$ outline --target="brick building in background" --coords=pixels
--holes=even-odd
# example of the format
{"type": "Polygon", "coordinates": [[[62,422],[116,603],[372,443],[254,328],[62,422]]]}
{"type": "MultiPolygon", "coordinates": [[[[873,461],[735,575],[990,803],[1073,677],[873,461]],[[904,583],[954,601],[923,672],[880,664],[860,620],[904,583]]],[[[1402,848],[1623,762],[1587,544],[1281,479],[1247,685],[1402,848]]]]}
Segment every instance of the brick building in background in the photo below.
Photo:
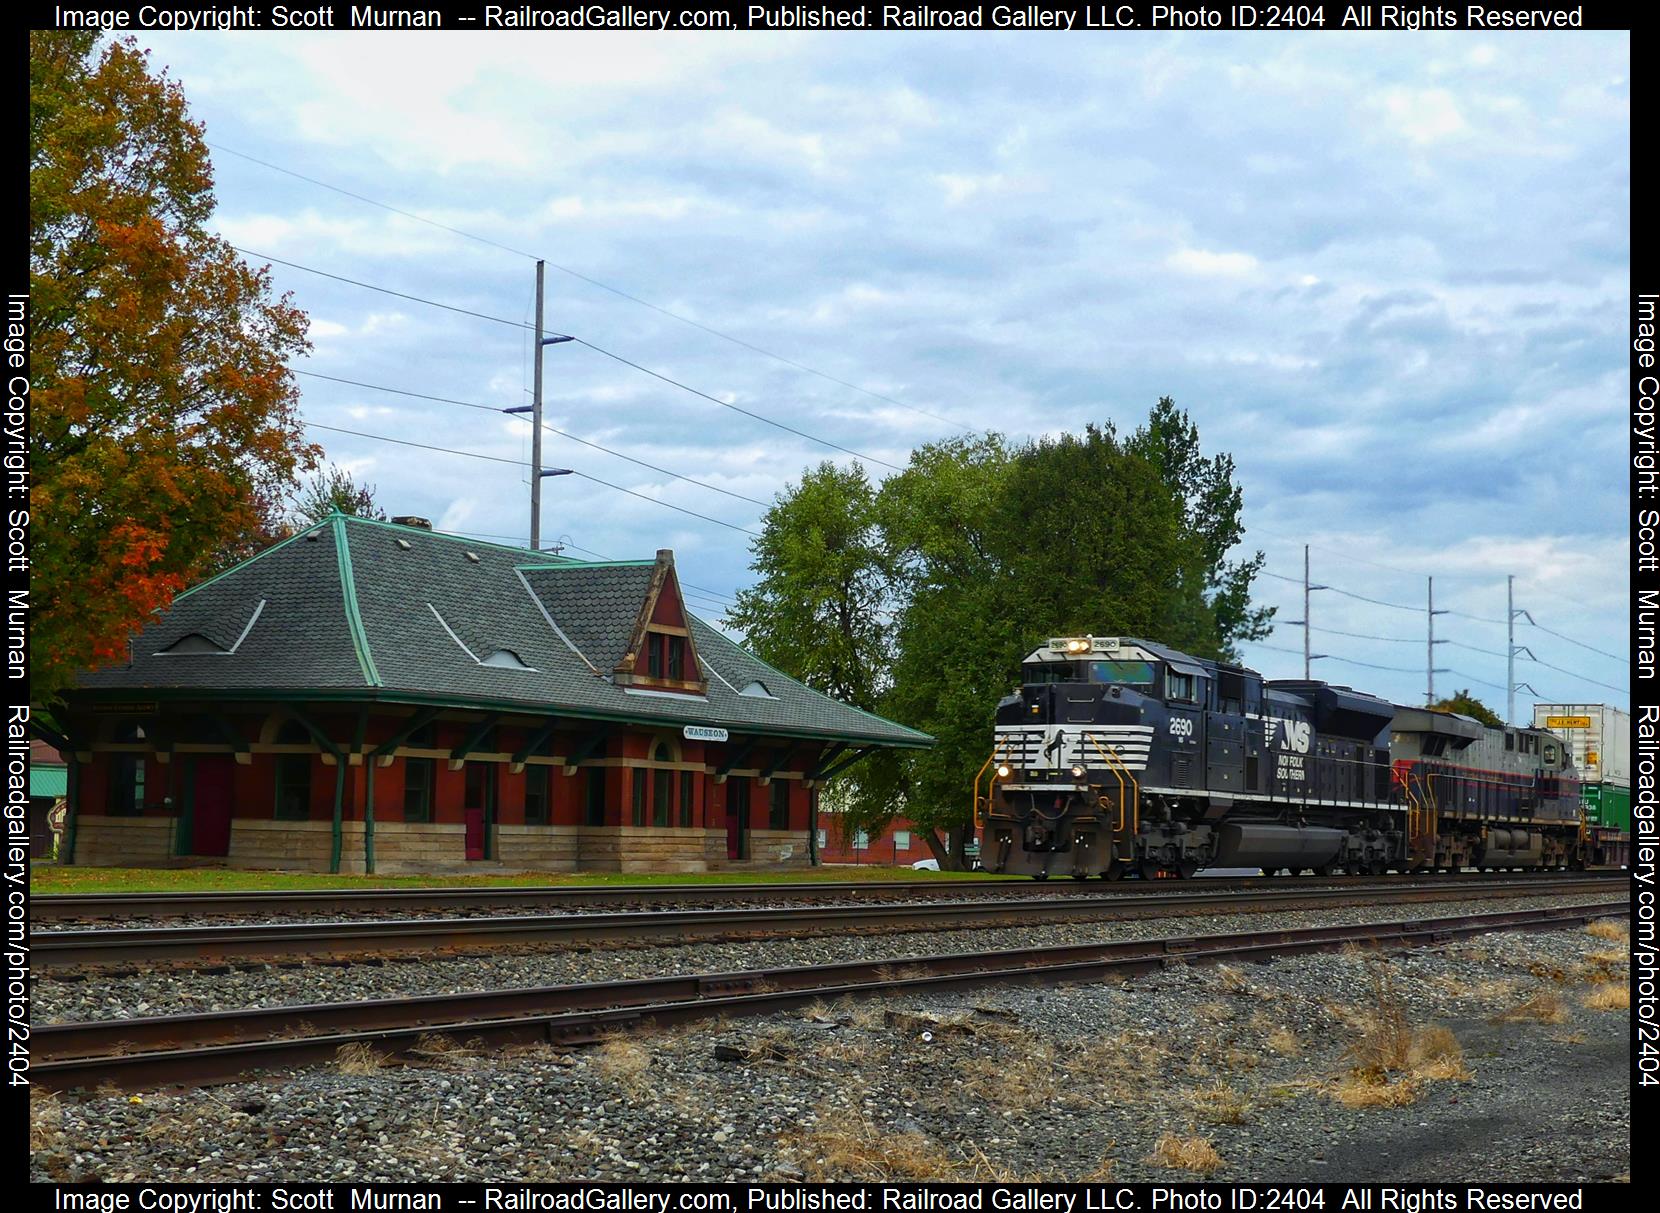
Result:
{"type": "Polygon", "coordinates": [[[803,865],[815,860],[818,788],[872,748],[929,746],[928,736],[850,707],[793,681],[686,611],[670,551],[647,561],[587,563],[339,513],[181,595],[131,642],[129,662],[83,675],[61,711],[70,812],[59,859],[80,864],[201,864],[348,872],[539,870],[685,871],[803,865]]]}

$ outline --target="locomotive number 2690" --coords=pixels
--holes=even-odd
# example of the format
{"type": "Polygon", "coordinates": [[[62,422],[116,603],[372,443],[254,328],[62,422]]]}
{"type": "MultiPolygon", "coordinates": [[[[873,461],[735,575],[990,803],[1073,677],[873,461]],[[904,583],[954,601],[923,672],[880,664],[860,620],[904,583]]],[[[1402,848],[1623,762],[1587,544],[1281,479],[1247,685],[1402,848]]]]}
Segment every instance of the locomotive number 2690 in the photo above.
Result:
{"type": "Polygon", "coordinates": [[[1181,737],[1189,737],[1193,734],[1194,723],[1192,719],[1184,718],[1171,718],[1168,724],[1168,730],[1171,735],[1181,737]]]}

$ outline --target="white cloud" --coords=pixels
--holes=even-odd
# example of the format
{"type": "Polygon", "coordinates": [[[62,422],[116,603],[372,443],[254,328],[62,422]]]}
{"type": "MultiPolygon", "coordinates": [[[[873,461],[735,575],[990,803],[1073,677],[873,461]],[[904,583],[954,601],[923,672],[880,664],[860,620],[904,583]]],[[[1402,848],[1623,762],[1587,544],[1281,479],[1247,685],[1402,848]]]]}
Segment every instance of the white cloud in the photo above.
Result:
{"type": "Polygon", "coordinates": [[[1178,250],[1167,258],[1166,264],[1179,271],[1197,276],[1235,278],[1246,276],[1254,272],[1258,266],[1258,260],[1249,254],[1237,252],[1214,252],[1193,248],[1184,248],[1178,250]]]}
{"type": "Polygon", "coordinates": [[[1446,88],[1428,88],[1422,89],[1395,88],[1385,91],[1382,97],[1384,112],[1396,132],[1417,145],[1433,143],[1464,133],[1469,129],[1455,96],[1446,88]]]}

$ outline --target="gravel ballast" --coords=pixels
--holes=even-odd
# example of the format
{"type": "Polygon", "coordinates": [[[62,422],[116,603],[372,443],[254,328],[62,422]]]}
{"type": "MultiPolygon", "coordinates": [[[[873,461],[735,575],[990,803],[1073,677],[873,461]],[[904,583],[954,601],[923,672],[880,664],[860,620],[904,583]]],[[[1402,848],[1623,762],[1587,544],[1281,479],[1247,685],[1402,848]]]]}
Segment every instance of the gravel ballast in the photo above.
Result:
{"type": "MultiPolygon", "coordinates": [[[[568,1053],[541,1046],[515,1054],[436,1052],[416,1064],[345,1058],[340,1065],[182,1093],[34,1096],[30,1159],[34,1179],[125,1181],[206,1180],[904,1179],[1235,1180],[1594,1181],[1629,1175],[1628,1013],[1620,1003],[1630,942],[1576,929],[1500,933],[1382,958],[1359,953],[1285,958],[1262,966],[1175,968],[1127,982],[1046,989],[1004,987],[836,1006],[628,1037],[568,1053]]],[[[712,968],[707,944],[683,952],[712,968]]],[[[594,954],[547,959],[594,965],[594,954]]],[[[841,941],[866,954],[875,940],[841,941]]],[[[1229,919],[1202,929],[1242,929],[1229,919]]]]}
{"type": "Polygon", "coordinates": [[[548,946],[456,956],[409,956],[345,963],[262,963],[199,971],[164,967],[116,976],[97,974],[73,981],[51,974],[37,980],[32,995],[36,1023],[50,1023],[289,1005],[770,968],[862,960],[903,960],[914,956],[1184,935],[1243,932],[1271,925],[1295,928],[1492,913],[1541,906],[1600,904],[1611,897],[1583,895],[1427,903],[1382,907],[1360,905],[1338,910],[1186,916],[1165,919],[860,934],[727,942],[696,940],[662,946],[646,944],[548,946]]]}

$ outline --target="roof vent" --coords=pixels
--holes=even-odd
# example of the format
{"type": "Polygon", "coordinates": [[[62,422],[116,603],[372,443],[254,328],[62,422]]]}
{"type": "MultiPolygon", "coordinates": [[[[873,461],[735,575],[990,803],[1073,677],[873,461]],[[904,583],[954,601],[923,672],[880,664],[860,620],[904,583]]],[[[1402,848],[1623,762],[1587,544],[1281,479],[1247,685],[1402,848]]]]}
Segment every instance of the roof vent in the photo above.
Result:
{"type": "Polygon", "coordinates": [[[480,563],[480,557],[475,553],[471,551],[467,551],[465,554],[466,559],[470,562],[475,564],[480,563]]]}
{"type": "Polygon", "coordinates": [[[431,531],[432,525],[429,519],[417,516],[394,516],[389,521],[393,524],[431,531]]]}
{"type": "Polygon", "coordinates": [[[306,542],[317,542],[320,536],[320,532],[314,529],[306,534],[304,538],[306,542]]]}
{"type": "Polygon", "coordinates": [[[400,537],[395,540],[397,546],[402,550],[406,551],[411,550],[412,545],[405,539],[400,537]]]}

